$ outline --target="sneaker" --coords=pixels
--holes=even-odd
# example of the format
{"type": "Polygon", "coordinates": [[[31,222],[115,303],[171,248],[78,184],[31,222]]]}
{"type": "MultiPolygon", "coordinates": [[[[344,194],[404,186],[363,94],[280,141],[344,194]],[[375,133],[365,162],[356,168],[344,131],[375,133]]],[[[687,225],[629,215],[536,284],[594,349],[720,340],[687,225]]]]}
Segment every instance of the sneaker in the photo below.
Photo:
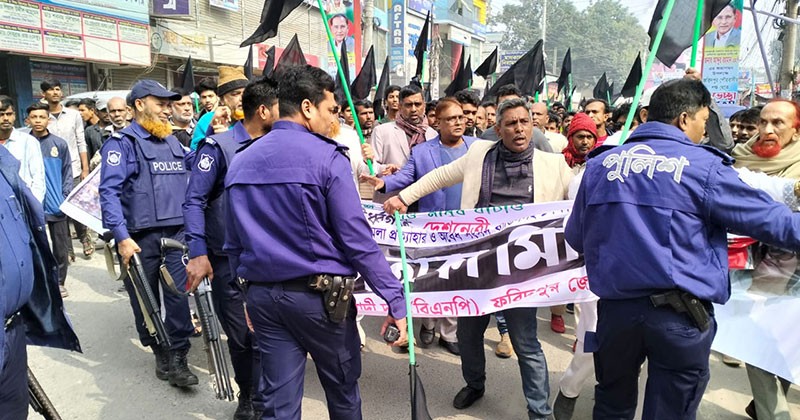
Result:
{"type": "Polygon", "coordinates": [[[501,339],[498,343],[495,349],[495,353],[497,357],[502,358],[510,358],[513,354],[513,348],[510,340],[507,334],[501,334],[501,339]]]}
{"type": "Polygon", "coordinates": [[[561,334],[566,332],[564,320],[562,316],[553,314],[551,316],[551,320],[550,324],[552,331],[561,334]]]}
{"type": "Polygon", "coordinates": [[[64,285],[59,285],[59,287],[60,293],[62,298],[65,298],[69,296],[69,292],[67,290],[64,285]]]}

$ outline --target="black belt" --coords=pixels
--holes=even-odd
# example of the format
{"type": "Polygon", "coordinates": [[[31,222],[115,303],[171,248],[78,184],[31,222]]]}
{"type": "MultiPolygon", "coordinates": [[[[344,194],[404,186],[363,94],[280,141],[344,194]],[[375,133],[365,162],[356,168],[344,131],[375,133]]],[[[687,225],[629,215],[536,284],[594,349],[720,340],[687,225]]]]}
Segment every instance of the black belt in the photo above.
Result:
{"type": "Polygon", "coordinates": [[[4,331],[8,331],[14,324],[17,319],[20,319],[20,312],[16,312],[10,316],[5,319],[4,326],[4,331]]]}
{"type": "Polygon", "coordinates": [[[241,283],[247,286],[272,287],[279,285],[286,291],[317,293],[309,287],[310,276],[302,277],[291,279],[280,282],[254,282],[239,278],[241,283]]]}

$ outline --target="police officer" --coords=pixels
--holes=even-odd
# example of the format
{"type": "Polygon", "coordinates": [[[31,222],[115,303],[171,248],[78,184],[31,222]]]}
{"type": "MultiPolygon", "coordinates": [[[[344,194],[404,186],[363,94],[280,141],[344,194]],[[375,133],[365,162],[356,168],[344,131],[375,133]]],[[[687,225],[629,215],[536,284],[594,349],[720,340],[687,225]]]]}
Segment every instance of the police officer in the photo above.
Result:
{"type": "Polygon", "coordinates": [[[0,419],[27,419],[29,398],[28,390],[26,338],[32,344],[80,351],[80,345],[63,311],[63,303],[58,292],[58,273],[55,260],[47,243],[44,214],[41,205],[18,175],[20,162],[5,148],[0,147],[0,237],[0,314],[3,318],[3,330],[0,334],[0,419]]]}
{"type": "MultiPolygon", "coordinates": [[[[129,96],[129,103],[134,113],[134,119],[128,127],[114,133],[101,149],[102,165],[99,192],[104,227],[112,232],[121,258],[126,265],[134,253],[139,253],[146,278],[154,292],[158,294],[159,267],[161,262],[160,239],[164,237],[184,242],[182,204],[185,196],[188,174],[184,166],[184,149],[172,133],[168,120],[169,101],[179,99],[179,95],[169,91],[155,81],[144,79],[134,85],[129,96]]],[[[125,283],[142,345],[151,347],[156,357],[156,376],[174,386],[184,387],[198,384],[198,378],[188,369],[186,357],[190,346],[189,339],[193,332],[187,297],[166,293],[160,293],[166,311],[164,323],[171,340],[171,348],[164,349],[148,334],[142,313],[130,280],[126,278],[125,283]]],[[[182,254],[176,250],[167,254],[166,265],[180,291],[186,286],[186,273],[181,260],[182,254]]]]}
{"type": "Polygon", "coordinates": [[[648,359],[648,376],[643,412],[643,419],[694,419],[709,378],[709,353],[716,330],[712,303],[724,304],[730,296],[728,278],[726,228],[786,249],[800,250],[800,215],[743,182],[732,167],[733,159],[714,148],[697,145],[703,137],[711,103],[710,94],[699,80],[681,79],[662,84],[650,99],[648,122],[638,127],[625,145],[603,151],[590,159],[565,230],[566,241],[576,250],[584,253],[591,290],[599,297],[597,334],[586,333],[585,350],[596,349],[594,357],[598,384],[595,391],[594,419],[632,419],[636,409],[638,376],[641,364],[648,359]]]}
{"type": "Polygon", "coordinates": [[[306,357],[310,352],[326,395],[330,417],[336,419],[361,419],[361,404],[357,381],[361,372],[360,344],[355,322],[356,313],[352,299],[332,301],[337,307],[349,307],[349,313],[341,320],[326,311],[328,296],[309,288],[309,282],[323,279],[337,285],[358,272],[364,275],[372,289],[388,303],[389,314],[383,328],[394,322],[402,333],[397,345],[406,344],[405,309],[401,283],[395,278],[372,236],[362,211],[345,148],[326,137],[337,116],[333,79],[322,70],[309,66],[296,66],[282,71],[278,78],[280,118],[265,137],[239,153],[230,165],[226,178],[227,206],[225,249],[237,274],[247,285],[247,308],[261,355],[262,376],[266,382],[264,419],[300,419],[306,357]]]}
{"type": "Polygon", "coordinates": [[[253,398],[255,393],[255,408],[261,411],[263,402],[257,393],[257,381],[253,380],[260,377],[260,355],[257,351],[253,337],[247,326],[244,311],[244,295],[234,279],[228,259],[223,250],[225,236],[224,181],[228,166],[239,149],[252,139],[258,139],[267,133],[278,115],[277,84],[270,79],[263,78],[249,84],[245,89],[242,98],[244,120],[238,121],[230,130],[207,138],[201,142],[195,155],[183,210],[186,223],[186,236],[190,259],[186,269],[190,286],[193,291],[204,277],[213,279],[212,294],[216,311],[226,335],[236,381],[240,388],[239,403],[233,420],[250,420],[254,414],[253,398]]]}

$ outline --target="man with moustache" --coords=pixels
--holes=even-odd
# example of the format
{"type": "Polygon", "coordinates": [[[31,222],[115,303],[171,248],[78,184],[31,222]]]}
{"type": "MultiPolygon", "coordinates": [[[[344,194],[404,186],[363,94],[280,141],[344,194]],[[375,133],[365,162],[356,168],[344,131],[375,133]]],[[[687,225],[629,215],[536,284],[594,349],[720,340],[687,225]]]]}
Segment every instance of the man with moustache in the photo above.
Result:
{"type": "Polygon", "coordinates": [[[213,302],[221,324],[228,338],[228,347],[236,381],[240,390],[238,397],[239,402],[233,420],[251,420],[255,410],[263,410],[263,401],[257,393],[260,368],[260,358],[252,334],[247,327],[244,312],[244,295],[236,284],[228,257],[222,249],[225,239],[224,180],[228,167],[239,150],[252,140],[259,139],[267,133],[278,116],[277,84],[271,79],[263,78],[249,84],[242,95],[242,102],[245,118],[235,124],[231,130],[208,137],[198,146],[183,208],[186,230],[186,242],[188,246],[190,259],[186,268],[190,290],[194,290],[206,276],[212,281],[212,292],[213,302]]]}
{"type": "Polygon", "coordinates": [[[128,111],[128,107],[125,99],[120,97],[112,97],[108,102],[106,106],[108,116],[110,123],[105,129],[107,135],[110,136],[116,132],[125,128],[128,124],[127,117],[128,111]]]}
{"type": "Polygon", "coordinates": [[[200,141],[209,135],[218,134],[229,129],[234,123],[244,118],[241,104],[243,91],[249,80],[245,75],[242,67],[220,66],[217,90],[221,102],[214,112],[208,112],[198,120],[192,135],[191,149],[195,151],[200,141]]]}
{"type": "MultiPolygon", "coordinates": [[[[466,209],[504,205],[558,201],[566,198],[569,184],[573,176],[562,155],[537,151],[531,142],[533,125],[529,105],[524,99],[518,98],[503,101],[498,108],[495,129],[501,140],[494,142],[475,142],[464,156],[447,165],[435,169],[384,203],[384,209],[388,214],[398,210],[405,213],[409,205],[438,190],[462,183],[460,209],[466,209]]],[[[537,336],[537,308],[515,308],[504,310],[512,345],[517,355],[529,419],[544,419],[550,417],[548,373],[546,360],[537,336]]],[[[468,408],[484,395],[486,382],[484,336],[491,315],[473,316],[458,319],[457,334],[461,358],[462,374],[466,384],[454,398],[453,406],[458,409],[468,408]]]]}
{"type": "Polygon", "coordinates": [[[397,115],[400,110],[400,93],[401,87],[397,85],[389,85],[386,90],[386,94],[384,96],[382,105],[386,111],[385,116],[378,122],[381,124],[389,123],[395,120],[397,115]]]}
{"type": "Polygon", "coordinates": [[[181,88],[173,88],[171,91],[181,96],[180,100],[172,101],[170,104],[171,114],[170,119],[173,129],[173,134],[180,142],[183,146],[187,147],[191,144],[192,134],[196,124],[194,116],[192,100],[189,92],[181,88]]]}
{"type": "MultiPolygon", "coordinates": [[[[779,177],[796,179],[800,177],[800,122],[800,107],[797,103],[783,99],[776,99],[766,105],[761,111],[758,126],[758,135],[746,142],[738,145],[733,150],[732,155],[736,160],[734,166],[779,177]]],[[[748,363],[746,367],[753,394],[753,400],[745,410],[752,418],[767,419],[790,418],[786,396],[791,382],[748,363]]],[[[771,247],[760,264],[770,264],[769,260],[789,260],[797,258],[796,253],[771,247]]],[[[774,265],[781,264],[775,261],[774,265]]]]}
{"type": "Polygon", "coordinates": [[[354,104],[362,132],[365,139],[369,139],[375,126],[375,115],[372,101],[366,100],[357,100],[354,104]]]}
{"type": "MultiPolygon", "coordinates": [[[[168,120],[169,101],[181,99],[179,95],[169,91],[156,81],[144,79],[134,85],[129,96],[134,115],[131,125],[113,134],[101,148],[102,165],[99,189],[103,226],[112,232],[122,264],[127,265],[134,253],[140,253],[144,273],[154,292],[158,295],[161,258],[160,238],[170,238],[183,242],[184,236],[182,206],[189,176],[184,166],[185,151],[174,135],[168,120]]],[[[187,356],[190,345],[189,338],[194,333],[187,297],[160,292],[165,326],[171,341],[171,347],[167,348],[156,343],[145,327],[144,318],[130,279],[124,281],[134,315],[136,328],[142,345],[151,347],[156,359],[156,376],[174,386],[185,387],[198,384],[198,378],[188,369],[187,356]]],[[[179,290],[185,290],[187,278],[180,250],[167,252],[165,264],[179,290]]]]}

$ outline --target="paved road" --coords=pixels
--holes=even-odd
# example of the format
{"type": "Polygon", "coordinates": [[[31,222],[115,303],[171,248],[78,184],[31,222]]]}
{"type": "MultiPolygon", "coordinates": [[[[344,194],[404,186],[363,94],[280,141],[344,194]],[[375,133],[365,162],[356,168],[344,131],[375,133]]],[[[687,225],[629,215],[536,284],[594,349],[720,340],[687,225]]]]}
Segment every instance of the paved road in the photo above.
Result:
{"type": "MultiPolygon", "coordinates": [[[[230,419],[236,403],[215,400],[200,339],[194,339],[189,364],[201,380],[201,385],[185,392],[156,379],[153,373],[153,357],[150,351],[141,347],[136,339],[127,295],[116,292],[120,284],[110,279],[106,272],[102,254],[95,254],[91,260],[79,260],[70,267],[67,285],[71,295],[64,302],[83,346],[83,354],[58,350],[29,347],[30,365],[64,419],[132,419],[230,419]]],[[[437,347],[422,349],[418,357],[419,369],[426,391],[429,410],[435,419],[518,419],[527,418],[516,359],[501,360],[495,357],[492,350],[499,337],[496,328],[491,328],[487,333],[487,392],[484,398],[469,409],[460,412],[451,406],[452,399],[462,386],[459,359],[437,347]]],[[[408,372],[407,355],[394,353],[378,338],[380,319],[366,318],[363,326],[371,335],[363,355],[363,372],[360,382],[365,419],[410,419],[408,400],[408,372]]],[[[746,419],[742,411],[750,398],[745,368],[730,368],[723,365],[716,354],[712,361],[712,378],[701,405],[698,417],[702,419],[746,419]]],[[[573,320],[569,317],[567,334],[554,334],[545,319],[549,312],[544,310],[540,316],[540,335],[549,366],[551,392],[556,390],[557,382],[571,359],[570,347],[574,338],[573,320]]],[[[303,419],[327,419],[323,393],[312,362],[307,365],[303,419]]],[[[587,384],[576,408],[576,419],[590,419],[592,403],[592,384],[587,384]]],[[[794,388],[790,393],[793,417],[800,418],[800,394],[794,388]]],[[[40,418],[32,412],[31,419],[40,418]]],[[[82,249],[76,241],[76,250],[82,249]]]]}

